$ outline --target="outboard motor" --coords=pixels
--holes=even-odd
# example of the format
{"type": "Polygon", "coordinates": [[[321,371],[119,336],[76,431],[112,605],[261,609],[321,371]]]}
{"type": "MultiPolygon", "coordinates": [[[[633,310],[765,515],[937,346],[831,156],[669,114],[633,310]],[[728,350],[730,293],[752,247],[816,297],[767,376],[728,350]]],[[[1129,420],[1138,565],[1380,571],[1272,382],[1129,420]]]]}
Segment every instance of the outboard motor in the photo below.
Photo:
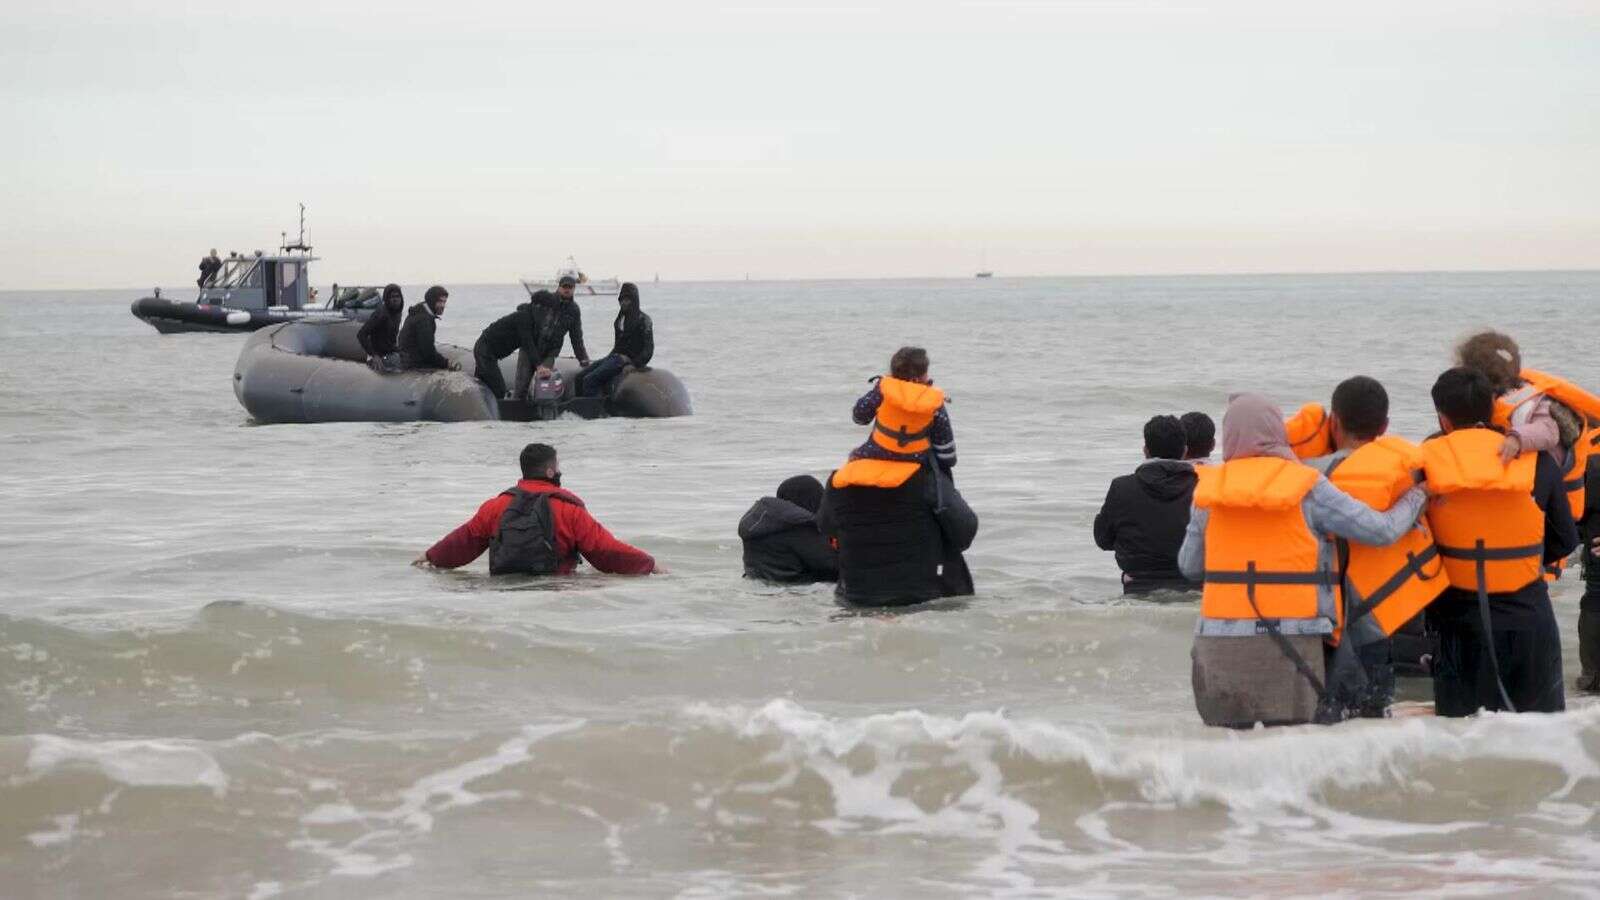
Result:
{"type": "Polygon", "coordinates": [[[529,401],[533,408],[535,419],[541,421],[553,420],[560,415],[560,402],[564,395],[565,385],[559,372],[552,372],[550,376],[543,378],[535,378],[529,390],[529,401]]]}

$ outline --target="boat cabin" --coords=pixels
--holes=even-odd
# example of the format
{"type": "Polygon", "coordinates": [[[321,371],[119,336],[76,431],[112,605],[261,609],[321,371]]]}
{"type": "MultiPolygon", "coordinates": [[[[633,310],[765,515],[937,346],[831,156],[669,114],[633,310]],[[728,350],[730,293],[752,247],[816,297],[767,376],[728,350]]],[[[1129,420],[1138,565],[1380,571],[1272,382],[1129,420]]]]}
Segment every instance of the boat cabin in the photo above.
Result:
{"type": "Polygon", "coordinates": [[[196,302],[201,305],[221,306],[234,309],[264,311],[271,309],[300,311],[309,305],[310,295],[309,263],[317,259],[310,254],[310,247],[298,244],[284,246],[277,254],[264,254],[257,250],[254,255],[229,254],[218,273],[207,286],[201,288],[196,302]]]}

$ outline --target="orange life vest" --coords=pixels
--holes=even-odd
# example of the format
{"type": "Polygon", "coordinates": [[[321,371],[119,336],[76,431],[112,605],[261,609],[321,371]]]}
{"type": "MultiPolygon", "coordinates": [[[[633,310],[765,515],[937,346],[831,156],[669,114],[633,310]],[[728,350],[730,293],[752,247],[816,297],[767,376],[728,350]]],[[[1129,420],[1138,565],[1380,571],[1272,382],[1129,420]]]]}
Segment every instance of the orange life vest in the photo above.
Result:
{"type": "Polygon", "coordinates": [[[1322,404],[1310,403],[1304,406],[1294,415],[1285,420],[1285,428],[1290,448],[1299,459],[1307,459],[1331,454],[1335,449],[1331,432],[1331,421],[1322,404]]]}
{"type": "Polygon", "coordinates": [[[1300,502],[1316,485],[1320,473],[1308,466],[1277,457],[1253,457],[1200,468],[1193,501],[1196,507],[1210,510],[1205,539],[1205,572],[1200,614],[1213,619],[1310,619],[1318,616],[1318,585],[1335,585],[1335,574],[1318,569],[1319,540],[1306,525],[1300,502]]]}
{"type": "Polygon", "coordinates": [[[1490,593],[1515,591],[1541,578],[1541,561],[1544,548],[1544,514],[1532,497],[1537,454],[1529,451],[1504,466],[1499,455],[1503,437],[1498,431],[1469,427],[1426,441],[1422,446],[1427,483],[1433,496],[1427,514],[1451,586],[1490,593]]]}
{"type": "Polygon", "coordinates": [[[834,488],[861,486],[890,489],[902,485],[923,466],[918,462],[884,460],[867,458],[850,461],[834,472],[830,482],[834,488]]]}
{"type": "MultiPolygon", "coordinates": [[[[1397,541],[1381,548],[1353,542],[1340,543],[1349,550],[1344,569],[1346,602],[1352,606],[1348,614],[1351,620],[1370,614],[1386,635],[1391,635],[1439,596],[1450,582],[1441,576],[1444,567],[1427,524],[1420,522],[1397,541]]],[[[1357,449],[1336,464],[1327,476],[1335,486],[1379,512],[1388,510],[1415,485],[1424,459],[1420,448],[1398,437],[1384,435],[1357,449]]],[[[1336,645],[1344,627],[1345,604],[1340,604],[1340,617],[1333,641],[1336,645]]]]}
{"type": "Polygon", "coordinates": [[[914,454],[926,451],[930,448],[929,432],[935,414],[944,402],[944,391],[931,385],[884,376],[879,380],[878,387],[883,397],[876,414],[871,439],[884,449],[901,454],[914,454]]]}
{"type": "MultiPolygon", "coordinates": [[[[1575,521],[1584,517],[1586,502],[1586,474],[1588,461],[1600,448],[1600,426],[1591,425],[1584,430],[1569,453],[1567,465],[1563,471],[1563,487],[1575,521]]],[[[1545,577],[1547,581],[1557,581],[1569,563],[1570,559],[1562,559],[1545,565],[1545,577]]]]}

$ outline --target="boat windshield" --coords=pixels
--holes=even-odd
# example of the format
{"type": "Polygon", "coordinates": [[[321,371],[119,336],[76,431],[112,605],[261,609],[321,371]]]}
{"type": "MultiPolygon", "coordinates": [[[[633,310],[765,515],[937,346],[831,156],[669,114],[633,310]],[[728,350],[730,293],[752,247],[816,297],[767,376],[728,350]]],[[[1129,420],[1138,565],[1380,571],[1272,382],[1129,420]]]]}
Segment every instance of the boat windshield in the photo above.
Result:
{"type": "Polygon", "coordinates": [[[213,286],[222,288],[261,287],[261,269],[256,258],[238,257],[225,260],[222,271],[215,280],[213,286]]]}

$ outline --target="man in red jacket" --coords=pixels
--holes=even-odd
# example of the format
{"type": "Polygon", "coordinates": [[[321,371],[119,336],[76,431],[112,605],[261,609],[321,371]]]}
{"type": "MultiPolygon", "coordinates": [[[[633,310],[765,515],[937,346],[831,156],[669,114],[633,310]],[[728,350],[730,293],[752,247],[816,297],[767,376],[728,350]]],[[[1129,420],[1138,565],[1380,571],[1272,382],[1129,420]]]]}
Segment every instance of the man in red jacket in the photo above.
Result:
{"type": "Polygon", "coordinates": [[[516,486],[484,502],[473,517],[429,548],[413,565],[452,568],[463,566],[478,558],[487,549],[491,550],[491,573],[569,574],[576,568],[580,555],[602,573],[638,575],[664,572],[649,554],[618,540],[589,514],[579,497],[560,487],[561,471],[555,448],[534,442],[524,448],[519,459],[523,476],[516,486]]]}

